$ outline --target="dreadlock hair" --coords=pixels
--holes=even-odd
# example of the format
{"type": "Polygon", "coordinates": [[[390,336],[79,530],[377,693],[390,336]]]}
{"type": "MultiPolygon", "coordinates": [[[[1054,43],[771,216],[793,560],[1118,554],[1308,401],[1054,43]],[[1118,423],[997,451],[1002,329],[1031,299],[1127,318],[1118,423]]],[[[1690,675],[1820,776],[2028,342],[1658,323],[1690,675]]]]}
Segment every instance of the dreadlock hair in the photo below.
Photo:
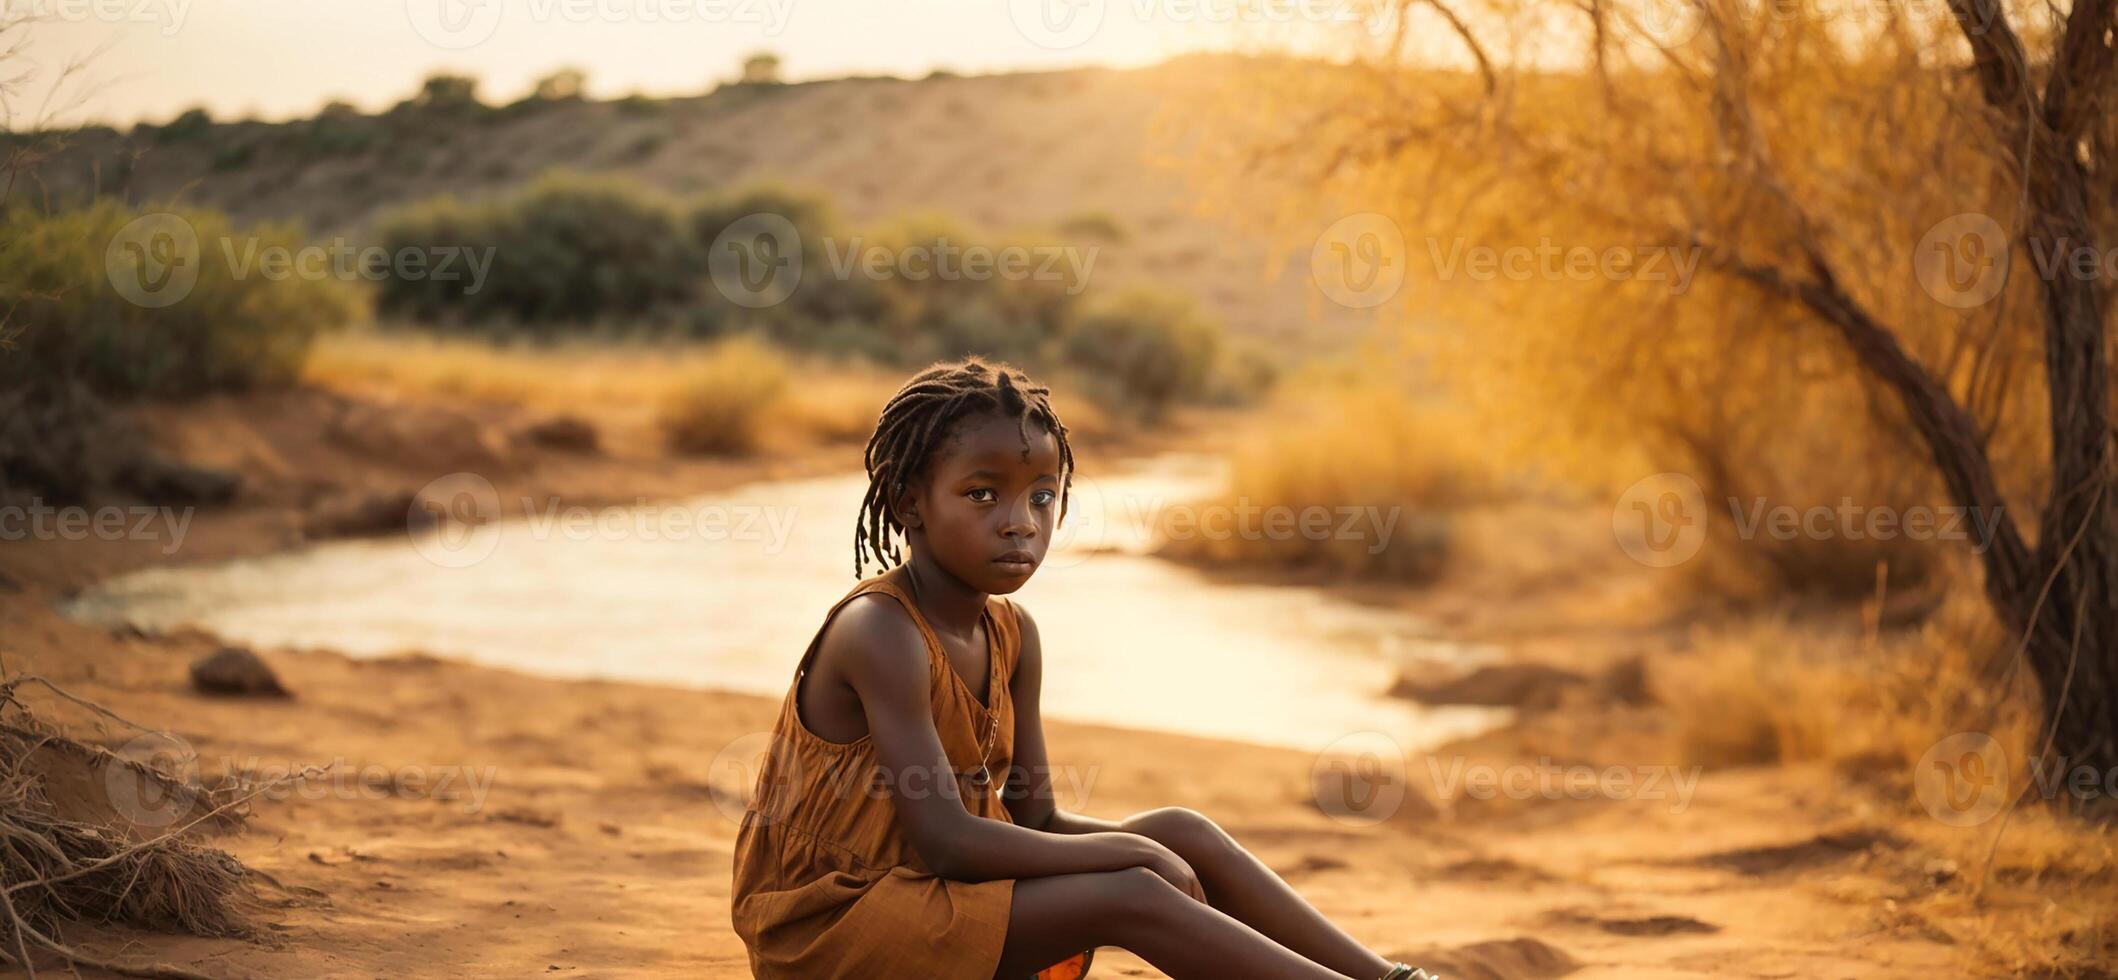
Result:
{"type": "Polygon", "coordinates": [[[860,579],[869,560],[883,567],[903,561],[900,539],[908,533],[890,507],[897,497],[922,476],[930,457],[942,446],[958,421],[990,411],[1018,420],[1025,454],[1030,450],[1030,424],[1040,424],[1055,437],[1061,457],[1062,479],[1059,518],[1064,520],[1074,464],[1066,429],[1049,402],[1049,388],[1033,382],[1025,373],[1004,364],[989,364],[975,356],[958,361],[937,363],[911,378],[884,406],[864,455],[870,482],[855,531],[855,576],[860,579]]]}

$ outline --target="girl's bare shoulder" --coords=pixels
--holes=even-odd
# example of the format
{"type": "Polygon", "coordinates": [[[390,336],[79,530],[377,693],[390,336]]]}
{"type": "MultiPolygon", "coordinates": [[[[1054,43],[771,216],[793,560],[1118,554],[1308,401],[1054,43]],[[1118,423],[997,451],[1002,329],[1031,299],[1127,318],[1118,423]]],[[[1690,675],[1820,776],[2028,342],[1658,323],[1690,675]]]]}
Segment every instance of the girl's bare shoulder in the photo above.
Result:
{"type": "Polygon", "coordinates": [[[842,676],[852,676],[869,667],[901,668],[924,665],[927,655],[924,638],[910,614],[898,600],[886,593],[871,592],[857,596],[843,604],[824,626],[817,654],[817,669],[842,676]]]}

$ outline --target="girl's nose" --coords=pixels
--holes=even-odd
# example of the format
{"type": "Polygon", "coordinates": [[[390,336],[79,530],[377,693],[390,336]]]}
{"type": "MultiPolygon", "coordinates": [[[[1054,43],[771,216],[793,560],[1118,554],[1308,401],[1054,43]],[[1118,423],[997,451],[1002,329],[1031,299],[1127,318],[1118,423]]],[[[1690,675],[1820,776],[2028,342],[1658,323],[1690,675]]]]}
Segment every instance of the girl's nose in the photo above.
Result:
{"type": "Polygon", "coordinates": [[[1034,509],[1026,503],[1021,503],[1009,509],[1000,530],[1003,537],[1016,538],[1025,538],[1034,537],[1037,532],[1037,528],[1034,517],[1034,509]]]}

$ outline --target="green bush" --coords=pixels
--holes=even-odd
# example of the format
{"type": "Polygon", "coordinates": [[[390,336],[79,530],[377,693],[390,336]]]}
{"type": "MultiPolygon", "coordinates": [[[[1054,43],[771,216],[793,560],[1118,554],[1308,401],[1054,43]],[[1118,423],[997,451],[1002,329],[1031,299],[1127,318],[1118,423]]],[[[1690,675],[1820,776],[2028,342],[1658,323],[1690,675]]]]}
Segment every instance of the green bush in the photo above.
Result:
{"type": "Polygon", "coordinates": [[[1046,271],[1033,245],[1020,245],[1031,257],[1023,278],[1010,278],[1000,267],[1005,250],[1018,244],[977,233],[946,219],[934,216],[913,216],[881,227],[863,238],[862,248],[878,247],[891,256],[919,255],[918,261],[893,269],[876,284],[884,302],[882,328],[910,363],[975,354],[1022,363],[1033,363],[1047,354],[1078,297],[1080,285],[1061,278],[1038,278],[1044,272],[1064,273],[1064,267],[1046,271]],[[989,252],[990,264],[972,268],[968,256],[973,248],[989,252]],[[944,260],[953,267],[953,276],[943,276],[938,269],[944,260]],[[935,267],[922,278],[911,278],[925,266],[935,267]]]}
{"type": "Polygon", "coordinates": [[[292,125],[299,127],[292,133],[302,150],[310,156],[345,156],[363,153],[386,141],[389,133],[384,125],[360,112],[355,106],[339,101],[327,104],[313,119],[292,125]]]}
{"type": "MultiPolygon", "coordinates": [[[[685,219],[691,235],[710,263],[716,258],[713,250],[747,246],[751,243],[721,239],[724,232],[743,219],[762,214],[783,218],[798,237],[803,269],[797,289],[778,305],[754,309],[729,301],[710,280],[703,283],[694,322],[714,324],[714,332],[764,330],[791,347],[818,348],[825,333],[844,337],[844,323],[853,322],[874,325],[883,315],[882,299],[874,282],[860,276],[839,277],[835,271],[831,245],[843,249],[849,240],[843,223],[826,197],[820,194],[773,183],[761,183],[704,195],[691,205],[685,219]]],[[[763,227],[746,227],[738,230],[754,234],[763,227]]]]}
{"type": "Polygon", "coordinates": [[[214,122],[205,108],[193,108],[182,113],[170,122],[159,127],[149,126],[144,127],[152,134],[156,142],[166,144],[192,141],[203,137],[213,130],[214,122]]]}
{"type": "Polygon", "coordinates": [[[715,191],[679,207],[659,195],[610,179],[553,176],[510,198],[474,205],[442,197],[385,217],[380,236],[386,249],[493,249],[490,275],[475,294],[464,281],[386,279],[379,300],[385,313],[420,322],[488,324],[491,329],[578,333],[606,323],[671,324],[695,336],[761,335],[784,347],[908,366],[973,354],[1023,364],[1072,362],[1099,387],[1097,395],[1153,418],[1179,399],[1243,400],[1269,382],[1269,366],[1225,348],[1220,327],[1183,298],[1140,290],[1094,302],[1074,261],[1046,262],[1050,250],[1065,243],[994,238],[940,216],[916,215],[862,230],[846,225],[821,195],[768,184],[715,191]],[[780,302],[756,308],[722,292],[713,272],[755,245],[773,225],[739,225],[759,213],[778,217],[794,232],[803,270],[797,286],[780,302]],[[1009,248],[1026,252],[1030,262],[1009,276],[1009,248]],[[967,262],[971,249],[991,250],[975,268],[967,262]],[[878,270],[866,261],[875,252],[886,260],[878,270]]]}
{"type": "Polygon", "coordinates": [[[1121,244],[1129,239],[1129,234],[1124,223],[1110,213],[1103,211],[1081,211],[1069,216],[1059,226],[1060,231],[1072,238],[1084,239],[1121,244]]]}
{"type": "Polygon", "coordinates": [[[105,199],[91,208],[47,215],[16,209],[0,222],[0,310],[10,310],[11,348],[0,354],[0,384],[13,386],[62,380],[77,381],[107,395],[180,396],[294,379],[315,333],[361,317],[360,295],[343,281],[287,275],[269,278],[263,266],[249,264],[273,247],[298,248],[301,240],[291,227],[266,227],[238,232],[222,213],[189,209],[158,221],[181,234],[151,237],[131,223],[142,214],[105,199]],[[169,259],[196,272],[196,281],[183,293],[183,275],[163,281],[158,272],[169,259]],[[154,303],[180,296],[166,305],[149,307],[133,301],[121,289],[154,303]],[[143,251],[152,255],[153,267],[139,265],[143,251]]]}
{"type": "Polygon", "coordinates": [[[665,201],[615,180],[561,174],[543,178],[511,197],[483,204],[466,204],[451,198],[432,199],[386,216],[379,224],[380,243],[394,255],[401,249],[427,251],[430,269],[455,248],[492,256],[489,275],[474,291],[471,279],[401,278],[393,275],[383,280],[378,304],[386,312],[429,322],[510,322],[545,330],[556,324],[587,324],[600,319],[642,317],[692,300],[704,279],[702,254],[683,231],[677,211],[665,201]]]}
{"type": "Polygon", "coordinates": [[[1063,356],[1105,389],[1104,395],[1131,405],[1149,417],[1159,416],[1173,402],[1198,396],[1206,390],[1224,342],[1219,324],[1205,317],[1189,298],[1140,286],[1108,298],[1087,303],[1064,325],[1063,356]]]}

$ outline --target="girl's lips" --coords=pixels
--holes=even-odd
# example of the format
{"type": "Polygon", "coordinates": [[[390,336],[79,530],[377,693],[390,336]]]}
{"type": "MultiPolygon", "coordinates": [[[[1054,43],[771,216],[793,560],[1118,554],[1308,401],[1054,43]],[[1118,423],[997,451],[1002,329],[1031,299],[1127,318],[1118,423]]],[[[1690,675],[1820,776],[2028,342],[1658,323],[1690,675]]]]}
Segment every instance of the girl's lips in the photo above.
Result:
{"type": "Polygon", "coordinates": [[[1036,564],[1035,559],[1026,554],[1011,554],[994,559],[994,563],[1011,569],[1027,571],[1033,569],[1036,564]]]}

